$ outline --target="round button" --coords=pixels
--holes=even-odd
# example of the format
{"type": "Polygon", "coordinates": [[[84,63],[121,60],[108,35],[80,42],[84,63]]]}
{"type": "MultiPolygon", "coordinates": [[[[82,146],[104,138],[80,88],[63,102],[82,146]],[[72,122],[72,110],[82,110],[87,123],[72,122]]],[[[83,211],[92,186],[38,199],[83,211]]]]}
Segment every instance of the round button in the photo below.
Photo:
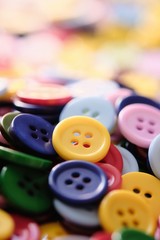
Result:
{"type": "Polygon", "coordinates": [[[100,162],[102,162],[112,165],[117,168],[120,172],[121,174],[123,167],[123,160],[122,156],[120,152],[114,145],[115,144],[111,144],[108,152],[104,159],[100,162]]]}
{"type": "Polygon", "coordinates": [[[9,132],[13,139],[17,142],[17,146],[24,148],[24,150],[34,153],[40,154],[44,156],[46,155],[48,156],[55,155],[55,152],[52,145],[52,134],[54,127],[48,122],[40,117],[30,114],[20,114],[13,119],[9,128],[9,132]]]}
{"type": "Polygon", "coordinates": [[[79,160],[84,160],[93,162],[97,162],[103,159],[106,155],[109,149],[110,145],[110,136],[108,130],[98,121],[92,118],[83,116],[74,116],[65,119],[58,123],[54,129],[52,137],[53,146],[56,151],[63,159],[68,160],[74,159],[79,160]]]}
{"type": "Polygon", "coordinates": [[[154,213],[157,219],[160,214],[160,206],[159,202],[160,188],[160,180],[155,177],[149,174],[141,172],[129,172],[131,173],[127,173],[122,176],[122,189],[130,190],[131,191],[137,195],[141,196],[149,205],[153,213],[154,213]]]}
{"type": "Polygon", "coordinates": [[[11,163],[19,165],[33,168],[38,169],[51,169],[52,165],[53,167],[53,162],[46,159],[41,158],[21,152],[11,149],[6,147],[0,146],[0,157],[3,161],[7,163],[11,163]]]}
{"type": "Polygon", "coordinates": [[[0,177],[1,183],[1,190],[3,194],[11,205],[17,209],[21,210],[28,213],[35,214],[39,214],[47,212],[51,207],[52,205],[51,197],[47,182],[48,176],[45,172],[35,171],[35,169],[27,168],[23,168],[19,166],[14,166],[8,165],[10,166],[4,167],[2,168],[0,177]]]}
{"type": "Polygon", "coordinates": [[[134,229],[125,229],[125,228],[121,230],[112,234],[112,240],[130,240],[128,239],[133,240],[153,240],[155,239],[151,236],[141,231],[134,229]]]}
{"type": "Polygon", "coordinates": [[[136,145],[143,148],[148,148],[150,144],[154,137],[160,133],[160,126],[159,122],[160,116],[160,112],[158,109],[148,105],[144,104],[131,104],[122,109],[118,117],[118,122],[120,130],[123,135],[127,140],[136,145]]]}
{"type": "Polygon", "coordinates": [[[74,204],[81,205],[93,203],[100,201],[106,192],[107,186],[107,180],[106,176],[102,170],[97,166],[95,164],[84,161],[76,160],[64,162],[53,167],[49,175],[49,185],[51,189],[57,198],[69,204],[74,204]]]}
{"type": "Polygon", "coordinates": [[[109,132],[113,131],[114,128],[116,123],[117,118],[116,113],[112,104],[112,103],[107,100],[106,100],[101,97],[82,97],[80,98],[76,98],[67,103],[63,109],[60,114],[60,121],[68,117],[75,116],[86,116],[91,117],[99,121],[107,128],[109,132]]]}
{"type": "Polygon", "coordinates": [[[39,240],[40,238],[40,232],[38,224],[36,223],[32,220],[26,217],[15,214],[13,214],[11,215],[15,223],[15,228],[14,232],[11,237],[10,240],[31,240],[29,239],[39,240]]]}
{"type": "Polygon", "coordinates": [[[60,223],[61,222],[48,222],[50,223],[45,223],[41,225],[40,226],[41,239],[54,239],[59,236],[64,236],[68,235],[67,231],[66,231],[60,223]]]}
{"type": "Polygon", "coordinates": [[[120,152],[123,159],[123,164],[122,175],[128,172],[137,172],[139,171],[139,167],[137,161],[131,152],[130,152],[126,149],[120,146],[116,146],[116,147],[119,151],[120,152]]]}
{"type": "Polygon", "coordinates": [[[98,216],[98,212],[96,207],[91,207],[90,205],[87,209],[87,206],[83,208],[82,207],[80,208],[69,205],[68,205],[57,199],[54,199],[53,203],[55,208],[59,215],[70,222],[73,222],[74,224],[83,226],[88,227],[97,227],[100,225],[98,216]]]}
{"type": "Polygon", "coordinates": [[[99,232],[95,232],[91,237],[90,240],[112,240],[111,235],[113,234],[103,231],[97,231],[99,232]]]}
{"type": "Polygon", "coordinates": [[[158,134],[152,141],[149,147],[148,154],[148,156],[149,164],[155,176],[160,179],[160,170],[159,165],[160,159],[159,155],[160,157],[160,134],[158,134]]]}
{"type": "Polygon", "coordinates": [[[108,188],[107,192],[109,192],[113,190],[118,189],[121,187],[122,179],[120,171],[115,167],[114,166],[110,164],[102,163],[99,162],[95,164],[97,165],[103,170],[107,177],[108,181],[108,188]]]}
{"type": "Polygon", "coordinates": [[[9,238],[10,238],[14,231],[15,225],[13,218],[5,211],[1,209],[0,210],[0,217],[1,221],[0,228],[0,240],[5,240],[9,238]]]}
{"type": "Polygon", "coordinates": [[[90,240],[90,238],[86,236],[78,235],[70,235],[66,236],[57,237],[53,240],[90,240]]]}
{"type": "Polygon", "coordinates": [[[144,199],[127,190],[114,190],[106,195],[102,200],[99,206],[99,216],[102,227],[107,231],[112,233],[112,232],[120,230],[122,228],[126,227],[141,230],[148,234],[154,234],[154,233],[156,226],[156,220],[157,220],[151,210],[150,206],[146,203],[144,199]]]}
{"type": "Polygon", "coordinates": [[[25,89],[18,90],[16,96],[22,101],[26,103],[41,105],[48,105],[46,106],[55,105],[61,105],[65,104],[71,100],[72,98],[69,91],[65,86],[56,84],[34,84],[36,85],[32,85],[32,87],[27,86],[25,89]]]}

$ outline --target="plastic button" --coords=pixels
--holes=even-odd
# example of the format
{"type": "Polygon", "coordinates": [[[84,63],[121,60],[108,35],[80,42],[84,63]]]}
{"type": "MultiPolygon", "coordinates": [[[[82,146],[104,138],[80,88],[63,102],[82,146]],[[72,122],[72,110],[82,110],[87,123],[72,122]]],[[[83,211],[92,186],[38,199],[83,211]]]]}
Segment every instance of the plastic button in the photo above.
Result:
{"type": "Polygon", "coordinates": [[[99,207],[99,216],[102,227],[107,231],[112,233],[113,232],[125,227],[141,230],[148,234],[154,234],[154,233],[156,226],[156,219],[150,207],[145,201],[144,199],[127,190],[114,190],[106,195],[102,200],[99,207]]]}
{"type": "Polygon", "coordinates": [[[148,203],[153,213],[155,214],[155,215],[157,219],[160,214],[160,206],[159,202],[160,188],[160,180],[155,177],[149,174],[141,172],[129,172],[131,173],[127,173],[122,176],[122,189],[130,190],[131,191],[140,196],[148,203]]]}
{"type": "Polygon", "coordinates": [[[9,130],[9,132],[12,137],[16,141],[18,146],[24,148],[24,150],[29,151],[30,151],[34,154],[39,154],[48,156],[55,155],[55,152],[52,145],[52,133],[54,128],[51,124],[40,117],[30,114],[20,114],[14,118],[11,123],[9,130]]]}
{"type": "Polygon", "coordinates": [[[0,210],[0,217],[1,221],[0,228],[0,240],[8,240],[6,239],[10,238],[14,231],[15,225],[13,218],[5,211],[1,209],[0,210]]]}
{"type": "Polygon", "coordinates": [[[94,119],[89,117],[79,116],[74,116],[65,119],[58,123],[54,129],[52,137],[53,146],[56,151],[63,159],[68,160],[74,159],[79,160],[84,160],[93,162],[97,162],[103,159],[106,155],[109,149],[110,145],[110,136],[108,130],[98,121],[94,119]]]}
{"type": "Polygon", "coordinates": [[[111,235],[113,234],[103,231],[99,231],[95,233],[91,236],[90,240],[112,240],[111,235]]]}
{"type": "Polygon", "coordinates": [[[112,236],[112,240],[154,240],[154,238],[153,237],[149,235],[144,233],[144,232],[133,229],[123,229],[118,232],[113,233],[112,236]]]}
{"type": "Polygon", "coordinates": [[[154,137],[160,133],[160,126],[159,122],[160,118],[160,111],[157,109],[151,106],[144,104],[134,104],[126,106],[119,114],[118,119],[118,121],[119,127],[121,131],[121,132],[126,139],[136,145],[143,148],[148,148],[150,144],[154,137]]]}
{"type": "Polygon", "coordinates": [[[41,225],[40,226],[41,239],[45,239],[43,240],[48,239],[46,240],[54,239],[59,236],[65,236],[69,234],[67,232],[59,222],[48,222],[50,223],[45,223],[41,225]]]}
{"type": "Polygon", "coordinates": [[[79,98],[76,98],[67,103],[63,109],[60,114],[60,121],[68,117],[75,116],[86,116],[91,117],[99,121],[107,128],[109,132],[113,131],[113,129],[115,126],[117,118],[116,113],[114,109],[114,107],[111,102],[100,97],[83,97],[79,98]]]}
{"type": "Polygon", "coordinates": [[[100,201],[106,192],[107,186],[107,179],[104,173],[99,167],[92,163],[87,162],[78,160],[78,161],[74,160],[72,161],[68,161],[57,165],[53,167],[49,175],[49,185],[56,197],[66,203],[71,204],[81,205],[94,203],[100,201]]]}

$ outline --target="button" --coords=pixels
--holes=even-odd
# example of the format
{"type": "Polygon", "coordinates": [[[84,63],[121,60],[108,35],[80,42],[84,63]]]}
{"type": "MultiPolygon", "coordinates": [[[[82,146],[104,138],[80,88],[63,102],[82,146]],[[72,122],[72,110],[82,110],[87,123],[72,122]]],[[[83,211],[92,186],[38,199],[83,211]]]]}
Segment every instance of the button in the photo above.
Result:
{"type": "Polygon", "coordinates": [[[29,214],[39,214],[47,212],[51,207],[52,205],[51,197],[47,181],[48,176],[45,172],[35,171],[35,169],[26,168],[23,168],[19,166],[14,166],[10,165],[2,168],[0,177],[1,183],[1,190],[3,194],[6,198],[9,203],[16,209],[22,210],[23,211],[29,214]]]}
{"type": "Polygon", "coordinates": [[[118,124],[121,132],[126,139],[132,143],[140,147],[144,148],[148,148],[150,144],[154,137],[160,133],[160,126],[159,122],[160,118],[160,112],[158,109],[148,105],[144,104],[131,104],[122,109],[118,117],[118,124]]]}
{"type": "Polygon", "coordinates": [[[137,161],[131,152],[130,152],[126,149],[120,146],[116,146],[116,147],[119,151],[120,152],[123,159],[123,164],[122,175],[129,172],[137,172],[139,171],[139,167],[137,161]]]}
{"type": "Polygon", "coordinates": [[[53,167],[53,162],[46,159],[41,158],[21,152],[11,149],[6,147],[0,146],[0,157],[7,165],[7,163],[11,163],[19,165],[33,168],[38,169],[43,169],[43,170],[47,169],[51,169],[52,165],[53,167]]]}
{"type": "Polygon", "coordinates": [[[112,240],[130,240],[128,239],[132,240],[130,239],[135,240],[153,240],[155,239],[151,236],[148,236],[150,235],[144,233],[144,232],[134,229],[128,229],[126,228],[112,234],[112,240]]]}
{"type": "Polygon", "coordinates": [[[156,177],[160,179],[160,170],[159,166],[160,156],[160,134],[158,134],[152,141],[149,147],[148,154],[148,158],[149,164],[151,168],[151,169],[156,177]]]}
{"type": "Polygon", "coordinates": [[[25,151],[28,151],[34,154],[40,154],[44,156],[48,156],[55,155],[55,152],[52,145],[52,134],[54,127],[48,122],[40,117],[30,114],[20,114],[13,119],[9,128],[9,132],[13,139],[17,142],[17,147],[18,145],[21,150],[21,146],[25,151]]]}
{"type": "Polygon", "coordinates": [[[123,165],[123,161],[120,151],[112,144],[111,144],[108,152],[104,159],[100,162],[102,162],[112,165],[117,168],[121,173],[122,171],[123,165]]]}
{"type": "Polygon", "coordinates": [[[66,231],[60,223],[61,222],[48,222],[50,223],[45,223],[41,225],[40,226],[41,239],[47,240],[54,239],[59,236],[64,236],[68,235],[67,231],[66,231]]]}
{"type": "Polygon", "coordinates": [[[108,130],[98,121],[92,118],[83,116],[74,116],[65,119],[58,123],[54,129],[52,137],[53,146],[56,151],[63,159],[68,160],[73,159],[80,160],[84,160],[88,161],[95,162],[102,160],[106,155],[109,149],[110,145],[110,136],[108,130]]]}
{"type": "Polygon", "coordinates": [[[76,160],[64,162],[53,167],[49,175],[49,185],[51,189],[57,198],[68,204],[74,204],[81,205],[94,203],[99,201],[103,197],[106,192],[107,186],[107,179],[104,173],[99,167],[92,163],[84,161],[76,160]]]}
{"type": "Polygon", "coordinates": [[[104,231],[99,231],[97,232],[96,232],[92,235],[90,240],[112,240],[111,235],[112,237],[112,234],[104,231]]]}
{"type": "Polygon", "coordinates": [[[79,98],[76,98],[67,103],[64,107],[60,114],[59,120],[61,121],[66,118],[68,117],[75,116],[86,116],[91,117],[99,121],[107,128],[109,132],[112,132],[116,124],[117,117],[115,112],[114,107],[109,101],[100,97],[83,97],[79,98]]]}
{"type": "Polygon", "coordinates": [[[0,217],[1,221],[0,228],[0,240],[5,240],[9,238],[10,238],[13,233],[15,226],[13,218],[5,211],[1,209],[0,210],[0,217]]]}
{"type": "Polygon", "coordinates": [[[72,223],[72,222],[77,225],[80,225],[86,227],[97,227],[100,225],[98,216],[98,212],[97,207],[92,207],[92,206],[81,208],[65,204],[65,203],[57,199],[54,199],[53,203],[56,210],[61,217],[67,220],[72,223]]]}
{"type": "Polygon", "coordinates": [[[140,196],[148,203],[153,213],[154,213],[157,219],[160,214],[160,206],[159,202],[160,188],[160,180],[155,177],[149,174],[141,172],[131,172],[122,176],[122,189],[126,189],[131,191],[140,196]]]}
{"type": "Polygon", "coordinates": [[[17,214],[13,214],[11,215],[15,223],[15,228],[14,232],[11,237],[10,240],[32,240],[30,239],[39,240],[40,238],[40,232],[38,224],[33,221],[33,220],[23,216],[21,216],[17,214]]]}
{"type": "Polygon", "coordinates": [[[18,90],[16,96],[22,101],[26,103],[49,106],[52,105],[63,105],[70,101],[72,98],[69,91],[65,86],[56,84],[37,84],[33,85],[33,83],[31,87],[27,86],[25,89],[21,89],[19,92],[18,90]]]}
{"type": "Polygon", "coordinates": [[[97,165],[103,170],[107,177],[108,181],[108,188],[107,192],[109,192],[113,190],[118,189],[121,187],[122,179],[120,171],[115,167],[114,166],[110,164],[102,163],[99,162],[95,164],[97,165]]]}
{"type": "Polygon", "coordinates": [[[158,109],[160,109],[160,104],[157,102],[149,98],[143,96],[135,95],[131,95],[133,96],[129,96],[123,99],[120,103],[118,107],[118,112],[119,112],[125,107],[128,105],[132,104],[136,104],[136,103],[149,105],[154,107],[158,109]]]}
{"type": "Polygon", "coordinates": [[[156,227],[156,219],[150,207],[145,201],[145,200],[132,192],[131,192],[127,190],[114,190],[106,195],[102,200],[99,206],[99,216],[101,224],[105,231],[107,231],[111,233],[125,227],[144,231],[146,233],[151,235],[155,233],[154,232],[156,227]]]}
{"type": "Polygon", "coordinates": [[[53,240],[90,240],[90,237],[79,235],[70,235],[66,236],[57,237],[53,240]]]}

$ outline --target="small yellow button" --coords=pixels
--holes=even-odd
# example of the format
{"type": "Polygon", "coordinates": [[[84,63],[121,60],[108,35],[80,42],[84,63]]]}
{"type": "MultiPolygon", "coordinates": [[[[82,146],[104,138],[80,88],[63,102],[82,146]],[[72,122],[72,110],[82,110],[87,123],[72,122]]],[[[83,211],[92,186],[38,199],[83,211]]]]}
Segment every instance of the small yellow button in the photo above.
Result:
{"type": "Polygon", "coordinates": [[[127,190],[113,190],[104,197],[101,202],[99,208],[99,217],[102,227],[107,231],[112,233],[112,232],[120,230],[122,228],[127,227],[136,229],[144,231],[145,233],[153,235],[156,227],[156,219],[149,206],[145,201],[144,199],[127,190]]]}
{"type": "Polygon", "coordinates": [[[124,174],[122,177],[122,184],[121,188],[124,189],[129,190],[142,197],[149,205],[155,215],[157,219],[160,214],[160,180],[153,176],[149,174],[141,172],[131,172],[124,174]]]}
{"type": "Polygon", "coordinates": [[[63,228],[59,222],[49,222],[51,223],[46,223],[40,226],[41,239],[46,238],[44,239],[50,240],[54,239],[56,237],[60,236],[64,236],[68,235],[64,228],[63,228]]]}
{"type": "Polygon", "coordinates": [[[10,215],[6,212],[4,210],[0,209],[0,240],[5,240],[11,237],[14,231],[15,225],[14,221],[10,215]]]}
{"type": "Polygon", "coordinates": [[[97,162],[103,159],[106,155],[109,149],[110,145],[110,136],[108,131],[104,125],[98,121],[92,118],[83,116],[74,116],[65,119],[58,123],[53,132],[52,138],[52,142],[55,149],[58,154],[65,160],[84,160],[92,162],[97,162]]]}

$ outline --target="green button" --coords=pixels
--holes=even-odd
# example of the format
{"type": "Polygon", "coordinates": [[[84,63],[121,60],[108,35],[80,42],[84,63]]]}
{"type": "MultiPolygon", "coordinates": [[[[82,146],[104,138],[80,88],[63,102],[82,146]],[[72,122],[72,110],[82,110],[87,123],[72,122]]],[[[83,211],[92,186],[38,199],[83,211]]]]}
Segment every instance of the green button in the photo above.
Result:
{"type": "Polygon", "coordinates": [[[29,168],[25,168],[18,166],[9,165],[2,168],[0,175],[1,190],[3,195],[7,199],[8,203],[12,205],[16,210],[18,209],[31,214],[39,214],[48,212],[51,209],[52,205],[52,198],[50,190],[48,186],[48,173],[43,172],[38,170],[38,171],[29,168]]]}
{"type": "Polygon", "coordinates": [[[112,240],[154,240],[154,238],[148,235],[141,231],[134,229],[123,229],[118,232],[113,233],[112,236],[112,240]]]}

